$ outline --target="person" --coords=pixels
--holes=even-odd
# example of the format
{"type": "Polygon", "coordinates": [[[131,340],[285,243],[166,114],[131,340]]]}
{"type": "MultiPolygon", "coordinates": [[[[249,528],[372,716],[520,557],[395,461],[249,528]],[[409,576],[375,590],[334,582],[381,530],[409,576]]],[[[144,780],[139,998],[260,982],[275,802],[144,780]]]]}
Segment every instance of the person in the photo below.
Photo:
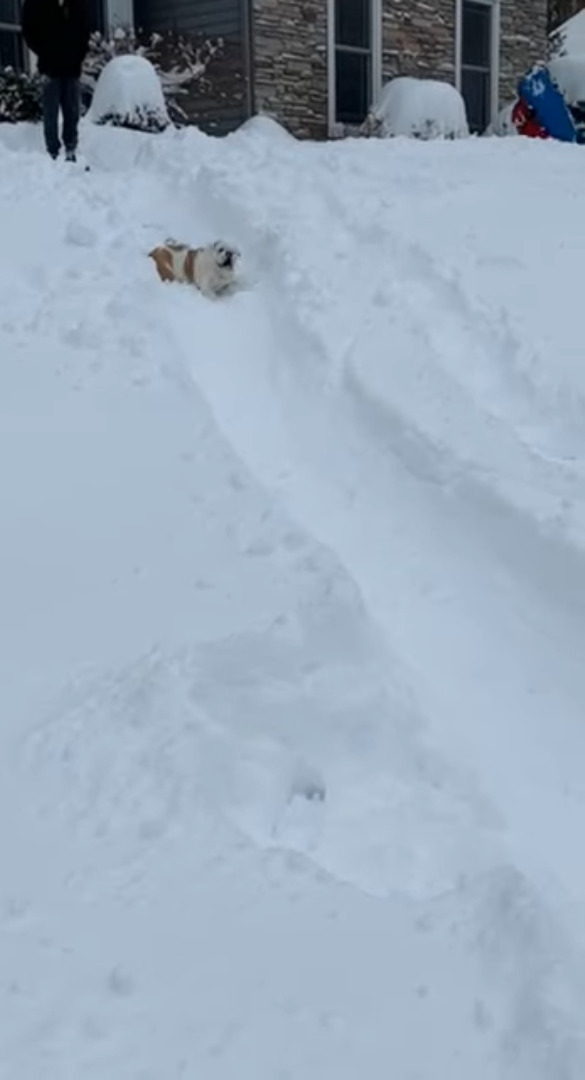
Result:
{"type": "Polygon", "coordinates": [[[24,0],[22,12],[22,33],[27,46],[37,56],[39,73],[44,76],[43,97],[43,118],[45,146],[51,157],[57,160],[61,147],[59,132],[59,113],[63,118],[62,138],[67,161],[76,161],[80,107],[80,79],[82,65],[89,49],[90,29],[86,0],[24,0]]]}

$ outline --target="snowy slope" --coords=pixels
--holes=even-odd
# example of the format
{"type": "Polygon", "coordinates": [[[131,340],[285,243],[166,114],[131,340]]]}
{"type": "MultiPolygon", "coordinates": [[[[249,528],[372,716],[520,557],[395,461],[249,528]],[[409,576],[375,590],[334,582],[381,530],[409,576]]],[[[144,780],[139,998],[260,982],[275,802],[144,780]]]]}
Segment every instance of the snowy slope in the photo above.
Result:
{"type": "Polygon", "coordinates": [[[70,172],[40,155],[37,131],[0,129],[0,394],[3,491],[0,776],[0,1079],[18,1080],[219,1078],[352,1080],[363,1075],[410,1080],[582,1080],[585,1070],[582,1011],[585,878],[578,852],[585,822],[583,702],[585,381],[580,360],[581,148],[508,140],[470,140],[463,145],[366,142],[302,147],[263,121],[219,142],[190,131],[151,137],[87,127],[83,135],[92,173],[70,172]],[[210,304],[188,290],[159,284],[145,252],[168,233],[197,243],[221,235],[242,245],[248,287],[225,303],[210,304]]]}

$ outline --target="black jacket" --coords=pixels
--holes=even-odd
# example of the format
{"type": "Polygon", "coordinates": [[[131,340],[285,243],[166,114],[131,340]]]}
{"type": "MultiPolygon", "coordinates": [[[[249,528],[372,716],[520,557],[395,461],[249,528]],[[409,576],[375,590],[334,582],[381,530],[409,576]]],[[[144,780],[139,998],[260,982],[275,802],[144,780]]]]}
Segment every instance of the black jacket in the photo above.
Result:
{"type": "Polygon", "coordinates": [[[22,15],[22,28],[24,40],[31,51],[37,55],[39,72],[50,77],[62,77],[79,78],[83,61],[88,51],[90,29],[85,0],[24,0],[22,15]]]}

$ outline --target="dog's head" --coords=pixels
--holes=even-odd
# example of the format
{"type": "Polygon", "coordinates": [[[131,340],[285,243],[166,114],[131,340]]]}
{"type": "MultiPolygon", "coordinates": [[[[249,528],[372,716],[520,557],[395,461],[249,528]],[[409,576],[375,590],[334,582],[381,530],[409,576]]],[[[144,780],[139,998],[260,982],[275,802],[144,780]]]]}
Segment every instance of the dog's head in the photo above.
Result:
{"type": "Polygon", "coordinates": [[[214,242],[211,246],[212,251],[218,267],[233,271],[238,260],[241,256],[239,249],[233,245],[228,244],[223,241],[219,240],[214,242]]]}

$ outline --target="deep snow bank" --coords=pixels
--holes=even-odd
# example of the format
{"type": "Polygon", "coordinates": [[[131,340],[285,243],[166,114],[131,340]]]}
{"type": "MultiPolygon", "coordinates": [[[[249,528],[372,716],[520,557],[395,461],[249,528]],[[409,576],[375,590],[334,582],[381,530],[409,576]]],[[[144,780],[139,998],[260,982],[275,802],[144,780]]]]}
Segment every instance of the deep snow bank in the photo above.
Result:
{"type": "Polygon", "coordinates": [[[61,1078],[67,1067],[88,1076],[234,1075],[350,1078],[396,1065],[397,1076],[460,1080],[581,1080],[585,1066],[581,1037],[583,877],[576,854],[583,828],[582,759],[582,376],[577,362],[579,215],[565,216],[581,199],[580,160],[570,150],[484,141],[464,147],[363,144],[303,147],[260,124],[219,142],[188,131],[156,139],[85,129],[92,174],[68,173],[37,155],[37,133],[3,132],[0,191],[11,262],[0,259],[2,386],[5,623],[1,657],[6,716],[0,760],[4,1006],[0,1051],[13,1076],[61,1078]],[[194,242],[231,234],[243,246],[249,287],[226,305],[159,284],[144,253],[169,232],[194,242]],[[561,189],[537,239],[516,208],[519,194],[534,213],[553,182],[561,189]],[[47,273],[46,250],[58,253],[47,273]]]}

